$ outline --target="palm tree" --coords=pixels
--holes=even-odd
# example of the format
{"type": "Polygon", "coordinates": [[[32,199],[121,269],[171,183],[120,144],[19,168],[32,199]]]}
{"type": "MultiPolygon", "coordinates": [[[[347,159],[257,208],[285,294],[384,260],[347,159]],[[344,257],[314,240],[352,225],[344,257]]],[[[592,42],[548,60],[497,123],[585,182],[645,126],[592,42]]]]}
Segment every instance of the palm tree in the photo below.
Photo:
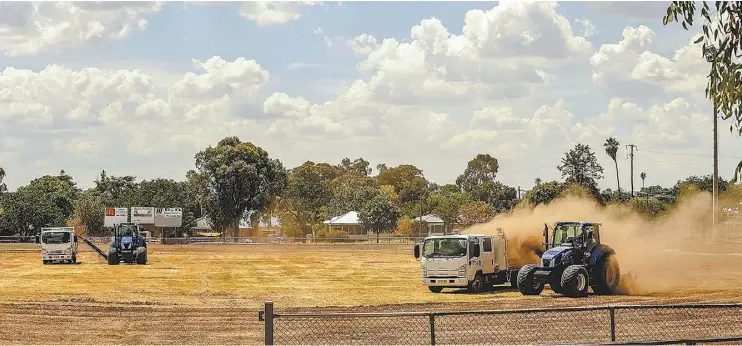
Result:
{"type": "Polygon", "coordinates": [[[6,175],[6,173],[2,167],[0,167],[0,193],[4,192],[6,189],[5,183],[4,185],[2,182],[3,180],[6,175]]]}
{"type": "Polygon", "coordinates": [[[613,137],[609,137],[604,144],[605,152],[614,162],[616,170],[617,183],[619,195],[621,193],[620,184],[619,173],[617,163],[617,153],[620,143],[613,137]]]}

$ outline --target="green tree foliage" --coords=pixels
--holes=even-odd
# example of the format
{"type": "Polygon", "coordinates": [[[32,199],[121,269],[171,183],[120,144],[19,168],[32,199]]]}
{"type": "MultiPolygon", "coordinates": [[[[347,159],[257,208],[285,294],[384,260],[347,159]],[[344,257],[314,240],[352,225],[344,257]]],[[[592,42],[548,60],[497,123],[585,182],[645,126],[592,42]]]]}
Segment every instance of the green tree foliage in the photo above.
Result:
{"type": "MultiPolygon", "coordinates": [[[[712,192],[713,188],[713,176],[709,175],[704,176],[691,176],[685,179],[686,180],[679,181],[672,187],[671,191],[672,195],[678,196],[683,188],[691,186],[699,190],[704,191],[712,192]]],[[[720,193],[724,193],[729,185],[729,182],[720,177],[719,176],[717,188],[720,193]]]]}
{"type": "Polygon", "coordinates": [[[562,178],[566,178],[566,182],[571,183],[575,183],[584,187],[588,188],[595,197],[599,199],[599,191],[597,185],[597,180],[602,179],[603,168],[598,162],[594,152],[592,152],[589,145],[577,144],[575,147],[565,154],[557,168],[561,173],[562,178]]]}
{"type": "Polygon", "coordinates": [[[57,225],[64,225],[66,221],[72,214],[74,210],[73,202],[81,192],[71,178],[63,172],[58,176],[54,176],[46,175],[32,180],[24,189],[26,193],[30,193],[39,196],[43,196],[42,198],[51,200],[58,212],[59,218],[52,222],[57,225]]]}
{"type": "Polygon", "coordinates": [[[635,197],[630,200],[630,206],[632,210],[647,217],[655,217],[659,215],[666,210],[667,210],[668,204],[664,203],[658,199],[653,197],[635,197]]]}
{"type": "Polygon", "coordinates": [[[617,189],[620,194],[620,190],[621,191],[620,187],[620,183],[619,172],[617,162],[617,155],[618,149],[620,145],[619,141],[613,137],[609,137],[604,144],[604,148],[607,155],[614,161],[616,173],[617,185],[617,189]]]}
{"type": "Polygon", "coordinates": [[[91,190],[84,192],[74,202],[74,212],[72,216],[75,225],[82,228],[77,230],[78,233],[85,235],[99,236],[103,234],[104,219],[103,214],[104,206],[102,198],[91,190]]]}
{"type": "Polygon", "coordinates": [[[507,186],[499,182],[486,181],[478,185],[473,186],[469,193],[472,199],[484,202],[491,206],[497,213],[508,211],[518,203],[517,189],[507,186]]]}
{"type": "Polygon", "coordinates": [[[541,182],[527,193],[526,192],[525,200],[534,207],[541,204],[547,204],[557,198],[561,195],[565,188],[566,184],[556,181],[552,181],[548,182],[541,182]]]}
{"type": "Polygon", "coordinates": [[[341,162],[339,167],[347,172],[359,174],[365,176],[369,176],[373,170],[370,167],[370,163],[362,158],[358,158],[352,161],[348,158],[344,158],[341,162]]]}
{"type": "Polygon", "coordinates": [[[195,155],[196,166],[200,182],[204,187],[200,190],[203,194],[202,199],[212,222],[217,229],[231,228],[236,236],[239,229],[239,222],[247,212],[263,210],[271,200],[281,193],[287,183],[287,173],[281,162],[276,159],[271,159],[266,151],[248,142],[242,142],[236,137],[228,137],[220,140],[216,147],[208,147],[195,155]]]}
{"type": "Polygon", "coordinates": [[[475,201],[464,204],[460,208],[460,222],[464,227],[468,227],[477,224],[484,223],[491,219],[495,215],[494,211],[487,203],[480,201],[475,201]]]}
{"type": "Polygon", "coordinates": [[[286,188],[277,205],[277,211],[284,227],[293,235],[301,236],[312,233],[312,226],[322,222],[329,217],[327,207],[333,198],[332,182],[343,174],[343,170],[326,163],[317,163],[309,161],[291,170],[286,188]]]}
{"type": "Polygon", "coordinates": [[[469,161],[463,174],[456,179],[456,183],[463,191],[470,192],[477,186],[489,181],[490,182],[494,182],[499,168],[498,160],[490,155],[488,154],[478,154],[475,158],[469,161]]]}
{"type": "Polygon", "coordinates": [[[109,207],[132,207],[135,202],[130,199],[134,198],[136,185],[136,177],[132,176],[109,176],[104,169],[95,181],[95,191],[97,191],[103,199],[104,204],[109,207]]]}
{"type": "Polygon", "coordinates": [[[3,214],[2,227],[10,233],[25,236],[38,234],[42,227],[66,226],[66,218],[64,213],[55,202],[55,197],[51,194],[44,194],[41,189],[28,188],[28,186],[22,186],[12,193],[6,193],[3,197],[3,214]]]}
{"type": "Polygon", "coordinates": [[[378,241],[379,233],[394,230],[401,215],[399,207],[397,206],[384,195],[379,193],[364,202],[359,212],[359,218],[364,228],[372,231],[377,234],[377,243],[378,241]]]}
{"type": "Polygon", "coordinates": [[[471,202],[469,195],[463,192],[457,192],[459,193],[454,193],[447,196],[439,193],[433,195],[431,199],[431,203],[433,206],[433,212],[444,221],[445,225],[451,225],[459,222],[460,212],[461,207],[467,203],[471,202]]]}

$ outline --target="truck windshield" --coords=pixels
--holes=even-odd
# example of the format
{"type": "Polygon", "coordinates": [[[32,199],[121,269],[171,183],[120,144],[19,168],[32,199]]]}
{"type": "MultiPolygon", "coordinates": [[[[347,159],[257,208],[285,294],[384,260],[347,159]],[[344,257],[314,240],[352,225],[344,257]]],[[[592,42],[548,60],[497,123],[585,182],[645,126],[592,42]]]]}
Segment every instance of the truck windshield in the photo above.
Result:
{"type": "Polygon", "coordinates": [[[571,243],[573,238],[580,234],[579,231],[580,223],[565,223],[563,224],[558,224],[554,230],[554,238],[553,243],[556,244],[571,243]]]}
{"type": "Polygon", "coordinates": [[[47,244],[60,244],[69,243],[72,235],[68,232],[46,232],[42,233],[41,242],[47,244]]]}
{"type": "Polygon", "coordinates": [[[423,256],[427,258],[440,257],[461,257],[466,256],[467,250],[467,243],[466,239],[450,238],[443,238],[441,239],[430,239],[425,241],[423,249],[423,256]]]}

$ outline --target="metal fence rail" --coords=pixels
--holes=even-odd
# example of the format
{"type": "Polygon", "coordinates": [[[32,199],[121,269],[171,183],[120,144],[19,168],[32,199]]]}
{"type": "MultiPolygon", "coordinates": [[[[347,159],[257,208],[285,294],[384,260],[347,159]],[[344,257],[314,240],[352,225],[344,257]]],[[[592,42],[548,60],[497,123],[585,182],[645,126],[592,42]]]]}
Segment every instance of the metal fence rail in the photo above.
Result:
{"type": "Polygon", "coordinates": [[[272,302],[266,302],[264,310],[259,312],[259,320],[265,322],[265,344],[417,344],[576,344],[654,344],[724,342],[742,342],[742,304],[631,305],[598,306],[565,308],[440,312],[346,313],[275,313],[272,302]]]}

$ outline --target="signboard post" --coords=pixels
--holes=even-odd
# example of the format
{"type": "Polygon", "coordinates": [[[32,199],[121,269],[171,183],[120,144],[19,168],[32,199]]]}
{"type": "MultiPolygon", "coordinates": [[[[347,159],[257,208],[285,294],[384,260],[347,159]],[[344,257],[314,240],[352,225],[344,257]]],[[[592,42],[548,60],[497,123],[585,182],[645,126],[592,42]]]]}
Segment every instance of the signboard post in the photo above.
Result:
{"type": "Polygon", "coordinates": [[[104,221],[104,227],[110,228],[114,226],[114,224],[123,223],[129,222],[128,221],[129,212],[128,208],[105,208],[104,221]]]}

